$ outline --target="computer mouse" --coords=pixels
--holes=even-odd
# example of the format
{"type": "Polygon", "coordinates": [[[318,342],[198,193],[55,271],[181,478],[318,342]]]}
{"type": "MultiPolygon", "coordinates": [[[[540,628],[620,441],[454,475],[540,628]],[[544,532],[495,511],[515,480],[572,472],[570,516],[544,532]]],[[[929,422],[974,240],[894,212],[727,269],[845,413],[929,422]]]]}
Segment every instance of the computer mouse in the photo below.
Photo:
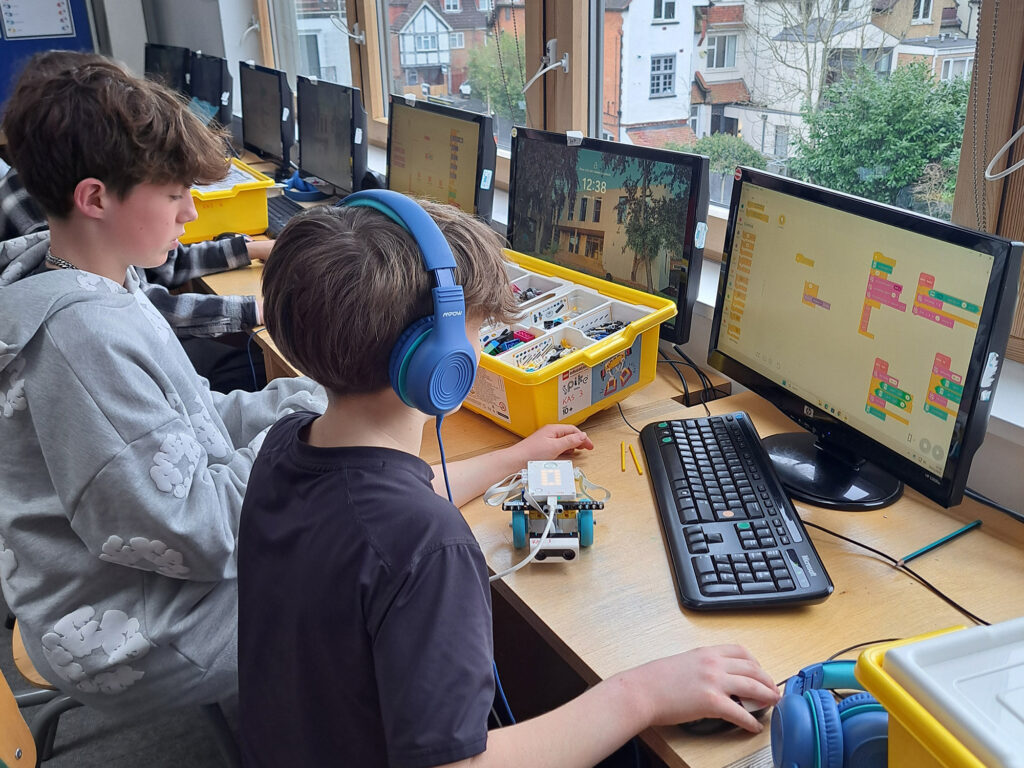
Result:
{"type": "MultiPolygon", "coordinates": [[[[712,717],[681,723],[680,727],[689,733],[696,735],[709,735],[740,728],[726,719],[712,717]]],[[[731,697],[739,703],[758,720],[762,720],[771,707],[767,706],[760,706],[752,702],[739,699],[735,697],[731,697]]]]}

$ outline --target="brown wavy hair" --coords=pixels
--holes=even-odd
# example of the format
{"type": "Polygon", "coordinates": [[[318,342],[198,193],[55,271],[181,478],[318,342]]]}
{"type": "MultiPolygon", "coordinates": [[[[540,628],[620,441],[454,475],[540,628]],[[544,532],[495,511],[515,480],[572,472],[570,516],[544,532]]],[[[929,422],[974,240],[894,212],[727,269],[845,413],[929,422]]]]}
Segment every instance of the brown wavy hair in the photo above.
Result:
{"type": "Polygon", "coordinates": [[[112,60],[94,54],[64,51],[48,51],[32,56],[16,81],[2,119],[10,157],[26,188],[48,215],[64,218],[72,211],[74,187],[85,178],[97,178],[122,198],[139,183],[209,183],[223,178],[229,169],[224,132],[205,126],[190,110],[182,97],[160,84],[134,76],[112,60]]]}
{"type": "MultiPolygon", "coordinates": [[[[364,207],[320,207],[304,211],[291,219],[278,238],[263,270],[264,321],[277,346],[293,365],[335,394],[371,393],[387,387],[389,356],[402,331],[417,319],[433,314],[432,280],[416,242],[408,232],[380,212],[364,207]]],[[[485,223],[453,207],[424,200],[416,200],[440,227],[455,256],[457,282],[463,287],[467,318],[510,322],[518,307],[508,284],[499,236],[485,223]]]]}

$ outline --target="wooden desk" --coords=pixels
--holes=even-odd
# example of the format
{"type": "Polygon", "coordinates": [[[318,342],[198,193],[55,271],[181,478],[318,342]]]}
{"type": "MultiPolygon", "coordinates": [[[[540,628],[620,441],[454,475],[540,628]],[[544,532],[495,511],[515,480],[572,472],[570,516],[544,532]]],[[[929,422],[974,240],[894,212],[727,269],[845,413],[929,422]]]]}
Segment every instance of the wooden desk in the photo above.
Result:
{"type": "MultiPolygon", "coordinates": [[[[619,440],[639,446],[638,437],[620,419],[586,427],[598,448],[575,460],[591,480],[607,487],[614,493],[605,510],[597,514],[594,544],[574,562],[531,565],[496,584],[493,590],[550,643],[585,682],[594,683],[628,667],[701,645],[739,642],[750,649],[776,681],[783,681],[800,669],[855,643],[914,635],[943,627],[971,622],[905,574],[859,548],[810,528],[810,535],[835,585],[835,593],[822,604],[810,607],[721,613],[699,613],[680,609],[648,479],[627,463],[627,472],[620,471],[619,440]]],[[[960,520],[983,518],[983,527],[913,562],[914,570],[983,619],[994,622],[1024,614],[1024,560],[1020,530],[971,501],[946,512],[910,489],[898,503],[881,510],[859,513],[830,511],[798,504],[802,517],[898,557],[960,526],[960,520]]],[[[669,766],[720,767],[751,754],[769,743],[768,730],[756,737],[739,733],[695,738],[674,727],[645,732],[644,740],[669,766]]],[[[513,549],[507,514],[476,500],[463,509],[493,570],[505,569],[523,556],[513,549]]],[[[794,425],[764,400],[749,392],[710,403],[712,413],[747,410],[762,435],[791,430],[794,425]]],[[[685,409],[672,402],[651,402],[625,409],[635,427],[663,418],[702,415],[702,408],[685,409]]]]}
{"type": "MultiPolygon", "coordinates": [[[[595,543],[574,562],[531,565],[494,585],[496,636],[516,629],[498,622],[499,615],[512,617],[557,653],[557,661],[585,684],[593,684],[626,668],[701,645],[737,642],[750,648],[774,679],[782,682],[801,668],[854,644],[917,634],[970,621],[914,580],[864,550],[813,529],[808,531],[835,585],[835,593],[823,603],[809,607],[721,613],[699,613],[680,609],[647,475],[639,476],[631,463],[621,472],[618,442],[624,440],[640,450],[638,437],[611,407],[582,424],[598,447],[575,460],[591,480],[613,491],[607,509],[596,516],[595,543]]],[[[980,528],[914,561],[914,569],[945,593],[990,623],[1024,614],[1024,527],[971,501],[946,511],[909,489],[898,503],[884,509],[857,513],[833,511],[797,504],[802,517],[898,558],[977,517],[985,522],[980,528]]],[[[768,730],[756,737],[741,732],[695,738],[674,727],[651,729],[642,738],[668,766],[698,768],[726,766],[768,745],[768,730]]],[[[676,399],[683,390],[670,366],[661,366],[655,382],[623,402],[624,414],[637,429],[654,420],[704,414],[702,408],[683,408],[676,399]]],[[[444,439],[450,461],[514,443],[518,438],[479,415],[463,410],[445,420],[444,439]]],[[[508,567],[524,555],[513,549],[508,514],[477,499],[463,510],[494,572],[508,567]]],[[[747,410],[762,436],[793,429],[793,424],[765,401],[749,392],[709,403],[712,413],[747,410]]],[[[259,266],[202,278],[217,293],[258,293],[259,266]]],[[[264,332],[256,339],[285,375],[293,373],[264,332]]],[[[425,431],[422,455],[428,461],[438,460],[432,424],[425,431]]]]}

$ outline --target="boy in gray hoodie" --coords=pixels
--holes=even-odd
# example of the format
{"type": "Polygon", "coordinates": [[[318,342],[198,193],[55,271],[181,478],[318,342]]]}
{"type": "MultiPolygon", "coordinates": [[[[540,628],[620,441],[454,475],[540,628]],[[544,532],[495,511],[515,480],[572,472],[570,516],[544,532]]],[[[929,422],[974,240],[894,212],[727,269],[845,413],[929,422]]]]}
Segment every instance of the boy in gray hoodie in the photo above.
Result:
{"type": "MultiPolygon", "coordinates": [[[[224,701],[237,695],[237,610],[236,543],[240,510],[252,465],[267,430],[279,417],[297,410],[324,411],[325,391],[308,379],[277,379],[260,392],[213,393],[193,369],[172,329],[141,290],[137,269],[160,266],[195,213],[189,185],[222,179],[228,169],[221,138],[206,127],[166,88],[128,74],[117,64],[83,56],[82,66],[59,69],[44,81],[23,75],[15,85],[2,121],[11,157],[31,195],[46,212],[50,231],[0,243],[0,558],[3,594],[18,619],[28,654],[44,677],[82,702],[112,710],[137,712],[170,706],[224,701]]],[[[509,448],[449,466],[456,503],[463,503],[531,459],[543,459],[592,444],[576,427],[550,426],[509,448]]],[[[47,65],[45,52],[27,63],[29,73],[47,65]]]]}

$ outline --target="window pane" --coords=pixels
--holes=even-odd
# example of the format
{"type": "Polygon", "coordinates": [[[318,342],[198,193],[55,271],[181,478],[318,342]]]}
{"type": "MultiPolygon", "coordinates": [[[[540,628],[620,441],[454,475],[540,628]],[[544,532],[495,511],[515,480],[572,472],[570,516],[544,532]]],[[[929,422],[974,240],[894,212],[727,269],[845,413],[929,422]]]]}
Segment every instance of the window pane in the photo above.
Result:
{"type": "Polygon", "coordinates": [[[499,148],[509,149],[512,124],[525,124],[525,99],[521,91],[525,81],[525,0],[471,0],[412,3],[402,0],[379,0],[379,16],[385,23],[386,54],[383,58],[385,91],[400,95],[410,93],[419,98],[425,97],[456,108],[494,116],[495,134],[499,148]]]}
{"type": "Polygon", "coordinates": [[[294,90],[296,75],[311,76],[347,85],[352,85],[349,39],[343,30],[349,30],[344,0],[270,0],[273,18],[278,21],[271,29],[278,67],[289,74],[291,84],[294,90]]]}

